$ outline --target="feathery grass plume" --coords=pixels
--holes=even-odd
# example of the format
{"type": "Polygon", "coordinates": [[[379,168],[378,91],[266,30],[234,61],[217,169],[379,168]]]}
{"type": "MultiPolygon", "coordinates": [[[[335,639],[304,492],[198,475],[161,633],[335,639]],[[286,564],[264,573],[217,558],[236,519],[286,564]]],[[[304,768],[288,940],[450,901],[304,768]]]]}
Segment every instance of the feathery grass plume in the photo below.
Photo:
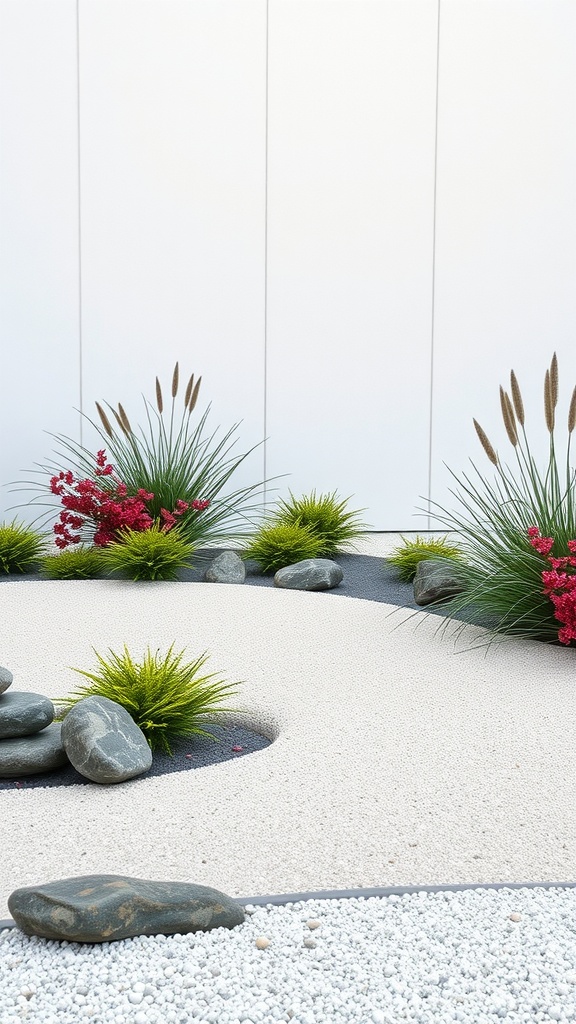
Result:
{"type": "Polygon", "coordinates": [[[515,447],[518,443],[518,438],[512,406],[508,395],[500,385],[500,398],[502,414],[506,431],[511,444],[515,447]]]}
{"type": "MultiPolygon", "coordinates": [[[[109,463],[114,467],[114,477],[126,486],[128,497],[136,496],[140,489],[154,495],[146,503],[146,510],[152,520],[159,520],[163,509],[169,513],[176,512],[182,535],[197,548],[209,542],[241,540],[251,535],[262,516],[262,498],[266,481],[236,487],[231,477],[259,445],[255,444],[246,451],[237,452],[239,422],[226,431],[207,428],[210,405],[198,417],[190,415],[197,400],[201,382],[200,378],[191,386],[188,405],[176,413],[174,398],[168,410],[160,411],[144,397],[145,420],[129,434],[117,411],[106,402],[101,403],[119,429],[108,435],[102,422],[82,414],[103,441],[109,463]]],[[[27,504],[45,504],[47,509],[36,520],[55,519],[55,507],[60,511],[60,499],[52,495],[48,480],[62,470],[62,462],[80,480],[87,479],[101,485],[100,477],[95,476],[94,452],[66,435],[53,435],[58,462],[45,462],[36,468],[39,479],[23,481],[39,495],[27,504]]]]}
{"type": "Polygon", "coordinates": [[[490,461],[496,466],[498,465],[498,457],[486,434],[478,422],[474,418],[473,420],[475,429],[482,446],[490,461]]]}
{"type": "Polygon", "coordinates": [[[156,398],[158,410],[161,415],[163,411],[163,400],[161,388],[160,383],[158,377],[156,377],[156,398]]]}
{"type": "Polygon", "coordinates": [[[550,390],[553,409],[556,408],[558,400],[558,366],[556,353],[554,353],[552,359],[550,369],[550,390]]]}
{"type": "Polygon", "coordinates": [[[193,387],[194,387],[194,374],[192,374],[188,382],[185,393],[184,404],[185,408],[188,407],[193,387]]]}
{"type": "Polygon", "coordinates": [[[524,407],[521,393],[516,376],[512,369],[510,376],[510,383],[513,403],[518,421],[522,427],[524,427],[525,419],[524,407]]]}
{"type": "Polygon", "coordinates": [[[550,434],[553,434],[555,420],[554,413],[554,407],[551,382],[550,371],[546,370],[545,378],[544,393],[545,419],[547,428],[550,434]]]}
{"type": "Polygon", "coordinates": [[[121,403],[118,403],[118,411],[120,419],[124,427],[127,434],[132,434],[132,429],[130,423],[123,407],[121,403]]]}
{"type": "Polygon", "coordinates": [[[436,538],[432,537],[428,539],[418,536],[413,541],[401,537],[404,544],[396,548],[386,557],[386,561],[393,565],[398,571],[398,578],[406,582],[413,580],[416,574],[418,563],[425,559],[443,559],[458,560],[462,558],[461,548],[457,545],[451,544],[444,538],[436,538]]]}
{"type": "Polygon", "coordinates": [[[188,407],[188,412],[192,413],[196,405],[198,397],[202,377],[199,377],[192,391],[189,402],[188,407]]]}
{"type": "Polygon", "coordinates": [[[572,394],[569,410],[568,419],[568,431],[570,435],[572,433],[576,425],[576,387],[574,387],[572,394]]]}
{"type": "Polygon", "coordinates": [[[113,430],[106,414],[99,403],[95,402],[96,407],[101,421],[103,425],[105,431],[107,435],[112,439],[114,435],[113,430]]]}
{"type": "MultiPolygon", "coordinates": [[[[486,479],[472,462],[475,477],[449,471],[457,487],[450,490],[460,506],[455,511],[431,501],[432,513],[444,530],[457,533],[462,544],[463,560],[454,564],[454,574],[464,591],[445,604],[443,630],[454,625],[454,618],[463,618],[455,632],[463,632],[470,621],[481,627],[490,642],[510,636],[523,636],[558,644],[558,621],[554,616],[554,605],[543,591],[542,572],[548,568],[546,561],[530,544],[528,530],[536,525],[543,537],[554,537],[553,557],[568,555],[568,542],[576,538],[576,473],[570,464],[569,450],[572,434],[569,429],[565,468],[565,480],[561,478],[553,438],[553,395],[551,373],[547,371],[545,381],[545,402],[550,440],[547,464],[540,468],[531,452],[524,427],[515,448],[516,465],[511,468],[497,461],[493,480],[486,479]]],[[[576,387],[569,413],[569,426],[576,426],[576,387]]],[[[421,508],[423,514],[430,514],[430,508],[421,508]]]]}
{"type": "Polygon", "coordinates": [[[179,381],[179,365],[176,361],[175,367],[173,373],[171,393],[172,398],[175,398],[177,394],[179,381]]]}
{"type": "Polygon", "coordinates": [[[154,655],[148,647],[141,664],[134,661],[125,644],[123,654],[115,654],[110,648],[108,661],[94,649],[99,668],[94,672],[77,669],[71,669],[90,681],[58,702],[63,708],[63,716],[79,701],[91,696],[105,697],[121,705],[129,714],[144,734],[152,750],[162,749],[169,754],[173,754],[173,742],[198,735],[217,739],[207,729],[216,715],[233,710],[220,703],[236,693],[239,683],[230,684],[218,677],[219,673],[199,674],[209,657],[206,651],[193,662],[183,664],[184,650],[174,655],[174,642],[163,657],[158,649],[154,655]]]}

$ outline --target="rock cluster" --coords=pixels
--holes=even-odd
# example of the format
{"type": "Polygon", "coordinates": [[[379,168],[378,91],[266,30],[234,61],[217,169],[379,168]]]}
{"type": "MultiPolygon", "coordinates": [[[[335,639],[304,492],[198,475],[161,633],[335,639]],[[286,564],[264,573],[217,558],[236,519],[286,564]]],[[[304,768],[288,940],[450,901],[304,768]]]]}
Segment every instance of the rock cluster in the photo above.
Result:
{"type": "Polygon", "coordinates": [[[80,774],[94,782],[102,784],[118,783],[147,772],[152,764],[152,753],[144,735],[125,709],[104,697],[90,697],[80,701],[68,712],[62,724],[53,722],[54,706],[48,698],[39,694],[15,691],[7,692],[13,678],[8,669],[0,668],[0,778],[14,779],[55,770],[71,763],[80,774]]]}
{"type": "Polygon", "coordinates": [[[18,927],[27,935],[36,935],[50,939],[92,943],[115,941],[138,935],[182,934],[222,927],[230,929],[242,923],[246,917],[243,907],[227,895],[215,889],[190,883],[146,880],[117,875],[89,875],[55,881],[42,885],[23,887],[13,891],[8,900],[8,907],[18,927]]]}

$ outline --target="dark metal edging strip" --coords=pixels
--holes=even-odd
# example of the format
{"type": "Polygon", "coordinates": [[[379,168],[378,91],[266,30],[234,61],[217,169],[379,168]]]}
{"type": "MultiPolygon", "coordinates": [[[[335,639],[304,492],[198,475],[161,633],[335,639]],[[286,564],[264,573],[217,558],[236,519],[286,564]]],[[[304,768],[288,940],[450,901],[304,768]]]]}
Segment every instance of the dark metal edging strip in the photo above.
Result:
{"type": "MultiPolygon", "coordinates": [[[[485,883],[465,884],[374,888],[343,890],[326,890],[314,892],[293,893],[265,896],[234,898],[236,902],[243,906],[285,905],[291,903],[314,900],[383,897],[394,895],[408,895],[420,892],[455,892],[480,889],[526,889],[541,888],[545,889],[560,888],[576,888],[576,882],[527,882],[525,883],[485,883]]],[[[0,930],[17,927],[13,919],[2,919],[0,923],[0,930]]]]}

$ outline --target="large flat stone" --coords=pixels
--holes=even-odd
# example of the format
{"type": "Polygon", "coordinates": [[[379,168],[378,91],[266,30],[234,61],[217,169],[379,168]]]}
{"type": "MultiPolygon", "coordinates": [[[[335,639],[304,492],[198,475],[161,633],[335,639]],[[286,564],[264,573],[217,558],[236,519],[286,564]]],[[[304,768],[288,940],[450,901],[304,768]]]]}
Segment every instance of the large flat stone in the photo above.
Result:
{"type": "Polygon", "coordinates": [[[274,585],[282,588],[314,591],[318,591],[335,588],[343,580],[343,570],[335,561],[318,558],[316,559],[306,559],[283,568],[277,571],[274,577],[274,585]]]}
{"type": "Polygon", "coordinates": [[[1,666],[0,667],[0,694],[6,691],[13,681],[13,674],[7,669],[1,666]]]}
{"type": "Polygon", "coordinates": [[[100,784],[113,784],[122,782],[142,774],[149,770],[152,764],[152,752],[141,730],[122,706],[104,697],[92,696],[75,703],[62,722],[62,742],[69,759],[78,772],[90,780],[100,784]]]}
{"type": "Polygon", "coordinates": [[[54,707],[52,703],[47,697],[38,694],[10,690],[0,695],[0,739],[20,737],[36,733],[48,726],[54,720],[54,707]]]}
{"type": "Polygon", "coordinates": [[[168,881],[152,881],[116,875],[90,875],[59,880],[42,885],[19,888],[9,896],[8,907],[18,927],[27,935],[35,935],[51,939],[93,943],[114,941],[138,935],[172,934],[205,931],[220,927],[232,928],[244,921],[245,913],[241,905],[225,894],[211,888],[194,884],[168,881]]]}
{"type": "Polygon", "coordinates": [[[54,723],[34,735],[17,738],[6,739],[0,740],[0,778],[18,778],[53,770],[68,764],[68,758],[62,744],[60,723],[54,723]]]}

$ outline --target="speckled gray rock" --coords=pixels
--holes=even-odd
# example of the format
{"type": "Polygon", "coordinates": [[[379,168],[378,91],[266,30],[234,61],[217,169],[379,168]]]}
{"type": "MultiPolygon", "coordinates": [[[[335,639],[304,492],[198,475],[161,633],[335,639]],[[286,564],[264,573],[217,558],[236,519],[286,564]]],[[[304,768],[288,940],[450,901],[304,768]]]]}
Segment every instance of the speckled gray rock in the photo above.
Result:
{"type": "Polygon", "coordinates": [[[8,900],[8,907],[18,927],[27,935],[35,935],[51,939],[93,943],[113,941],[139,935],[173,934],[206,931],[219,927],[232,928],[244,922],[245,914],[243,907],[225,894],[209,887],[169,881],[154,881],[115,875],[90,875],[60,880],[42,885],[24,887],[13,891],[8,900]]]}
{"type": "Polygon", "coordinates": [[[80,701],[71,708],[62,722],[62,742],[70,761],[79,773],[92,781],[102,784],[115,784],[145,773],[152,766],[152,752],[143,733],[123,707],[105,697],[91,696],[80,701]]]}
{"type": "Polygon", "coordinates": [[[283,568],[277,571],[274,577],[274,585],[282,588],[313,591],[318,591],[335,588],[343,580],[343,570],[336,562],[326,559],[317,558],[315,559],[306,559],[283,568]]]}
{"type": "Polygon", "coordinates": [[[445,561],[437,559],[423,559],[418,563],[415,577],[413,583],[414,601],[421,606],[445,600],[462,592],[462,586],[445,561]]]}
{"type": "Polygon", "coordinates": [[[206,571],[205,576],[205,581],[209,582],[233,584],[240,584],[244,583],[246,575],[246,570],[243,560],[233,551],[224,551],[213,560],[206,571]]]}
{"type": "Polygon", "coordinates": [[[68,764],[68,758],[62,744],[60,723],[54,723],[34,735],[0,741],[0,778],[18,778],[50,771],[68,764]]]}
{"type": "Polygon", "coordinates": [[[0,695],[0,740],[8,738],[22,737],[36,733],[43,729],[53,721],[54,715],[54,707],[52,703],[47,697],[34,693],[30,693],[11,690],[0,695]]]}
{"type": "Polygon", "coordinates": [[[6,668],[0,666],[0,695],[4,692],[9,688],[13,681],[13,674],[6,668]]]}

